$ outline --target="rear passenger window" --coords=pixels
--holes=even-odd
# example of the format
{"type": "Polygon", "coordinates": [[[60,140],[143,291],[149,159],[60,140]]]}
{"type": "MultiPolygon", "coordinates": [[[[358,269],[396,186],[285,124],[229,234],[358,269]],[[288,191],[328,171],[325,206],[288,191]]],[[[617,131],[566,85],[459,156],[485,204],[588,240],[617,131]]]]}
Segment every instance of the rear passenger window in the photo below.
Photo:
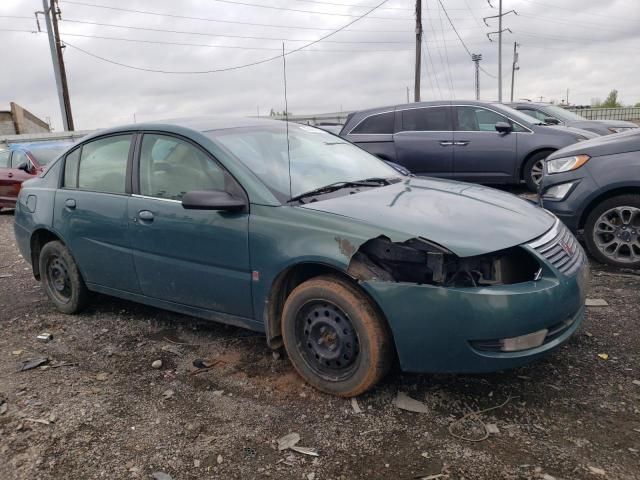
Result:
{"type": "Polygon", "coordinates": [[[402,121],[402,131],[451,131],[452,127],[450,115],[450,107],[431,107],[427,108],[418,108],[401,111],[402,121]]]}
{"type": "Polygon", "coordinates": [[[112,136],[100,139],[84,144],[81,150],[78,174],[78,189],[109,193],[126,193],[126,170],[132,134],[112,136]]]}
{"type": "Polygon", "coordinates": [[[77,148],[72,152],[67,155],[65,162],[64,183],[64,187],[69,188],[77,188],[78,184],[78,171],[81,148],[77,148]]]}
{"type": "Polygon", "coordinates": [[[9,165],[10,151],[6,150],[2,150],[4,151],[0,151],[0,168],[7,168],[9,165]]]}
{"type": "Polygon", "coordinates": [[[394,130],[394,125],[395,115],[393,111],[384,113],[372,115],[366,118],[353,129],[350,133],[353,134],[393,134],[394,130]]]}

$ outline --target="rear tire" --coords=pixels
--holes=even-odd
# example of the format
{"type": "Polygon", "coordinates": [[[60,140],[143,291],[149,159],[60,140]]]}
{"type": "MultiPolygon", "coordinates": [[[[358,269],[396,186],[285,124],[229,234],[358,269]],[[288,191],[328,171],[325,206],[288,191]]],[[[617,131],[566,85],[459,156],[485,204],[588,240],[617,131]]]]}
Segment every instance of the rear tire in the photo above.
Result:
{"type": "Polygon", "coordinates": [[[84,281],[81,276],[76,264],[68,249],[60,241],[52,241],[45,244],[41,251],[39,259],[39,269],[43,286],[47,295],[59,311],[66,314],[77,313],[85,307],[89,298],[89,293],[84,281]]]}
{"type": "Polygon", "coordinates": [[[367,296],[353,284],[337,276],[320,276],[307,281],[295,288],[286,300],[282,317],[282,329],[284,345],[294,368],[310,384],[323,392],[343,397],[352,397],[362,394],[378,383],[390,369],[393,357],[393,344],[386,322],[367,296]]]}
{"type": "Polygon", "coordinates": [[[588,215],[584,227],[584,238],[588,251],[597,261],[617,267],[640,268],[640,194],[628,194],[610,198],[597,205],[588,215]]]}
{"type": "Polygon", "coordinates": [[[542,151],[532,155],[526,162],[523,169],[523,177],[530,191],[537,193],[544,169],[544,161],[546,157],[550,155],[553,151],[542,151]]]}

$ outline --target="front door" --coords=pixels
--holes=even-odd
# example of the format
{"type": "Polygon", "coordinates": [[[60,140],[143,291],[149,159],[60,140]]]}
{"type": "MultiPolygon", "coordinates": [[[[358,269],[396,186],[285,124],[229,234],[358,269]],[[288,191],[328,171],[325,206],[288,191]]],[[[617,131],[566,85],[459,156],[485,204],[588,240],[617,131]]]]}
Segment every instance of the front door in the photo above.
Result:
{"type": "Polygon", "coordinates": [[[185,305],[248,318],[253,316],[251,297],[251,278],[248,243],[248,213],[219,212],[208,210],[185,210],[180,201],[186,192],[201,190],[223,190],[235,192],[240,188],[232,177],[212,158],[199,147],[178,137],[162,134],[147,133],[142,138],[139,159],[137,192],[129,201],[129,214],[131,241],[134,251],[135,265],[143,294],[150,297],[185,305]]]}
{"type": "Polygon", "coordinates": [[[509,119],[498,113],[480,106],[455,106],[455,115],[456,129],[453,136],[454,144],[454,159],[455,179],[472,182],[483,183],[509,183],[513,181],[517,168],[517,136],[513,131],[509,133],[498,133],[495,128],[496,123],[501,122],[511,123],[509,119]]]}
{"type": "Polygon", "coordinates": [[[399,123],[398,133],[394,135],[397,162],[405,167],[415,174],[449,178],[453,173],[453,138],[451,118],[451,106],[439,106],[414,108],[398,111],[399,123]]]}
{"type": "Polygon", "coordinates": [[[85,280],[91,288],[103,287],[131,293],[140,293],[134,266],[128,231],[127,204],[130,196],[127,185],[127,173],[133,134],[118,134],[93,140],[72,151],[66,156],[63,187],[56,191],[54,213],[54,228],[59,231],[74,257],[85,280]]]}

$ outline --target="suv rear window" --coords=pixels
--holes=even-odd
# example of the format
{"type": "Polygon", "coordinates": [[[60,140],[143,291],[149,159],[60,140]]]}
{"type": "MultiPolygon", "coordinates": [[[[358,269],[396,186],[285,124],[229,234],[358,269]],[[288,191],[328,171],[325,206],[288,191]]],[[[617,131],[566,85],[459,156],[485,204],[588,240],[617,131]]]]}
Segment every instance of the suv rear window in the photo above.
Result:
{"type": "Polygon", "coordinates": [[[375,114],[366,118],[357,125],[350,133],[353,134],[393,134],[394,130],[394,126],[395,112],[384,112],[386,113],[375,114]]]}

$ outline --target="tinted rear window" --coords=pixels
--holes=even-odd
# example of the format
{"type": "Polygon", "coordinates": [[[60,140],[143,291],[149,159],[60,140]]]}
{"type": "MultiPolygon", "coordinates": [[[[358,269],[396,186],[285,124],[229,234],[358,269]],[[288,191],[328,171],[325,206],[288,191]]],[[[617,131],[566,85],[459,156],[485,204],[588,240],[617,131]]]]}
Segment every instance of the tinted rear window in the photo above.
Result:
{"type": "Polygon", "coordinates": [[[393,111],[384,113],[372,115],[366,118],[349,133],[366,134],[393,134],[394,128],[394,121],[395,115],[393,111]]]}
{"type": "Polygon", "coordinates": [[[402,120],[402,131],[452,131],[450,112],[450,107],[445,106],[443,107],[438,107],[420,108],[405,110],[401,112],[402,120]]]}

